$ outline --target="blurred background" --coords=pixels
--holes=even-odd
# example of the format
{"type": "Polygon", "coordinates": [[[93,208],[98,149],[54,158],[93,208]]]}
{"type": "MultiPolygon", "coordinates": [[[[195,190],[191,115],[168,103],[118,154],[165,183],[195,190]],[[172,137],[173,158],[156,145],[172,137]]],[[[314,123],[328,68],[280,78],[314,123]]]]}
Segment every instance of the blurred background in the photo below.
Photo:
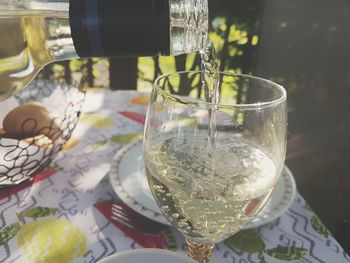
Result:
{"type": "MultiPolygon", "coordinates": [[[[250,74],[270,79],[285,86],[288,92],[289,123],[288,146],[286,164],[292,171],[297,182],[298,190],[348,253],[350,252],[350,175],[347,168],[350,161],[350,0],[209,0],[211,25],[210,36],[215,45],[220,61],[220,70],[250,74]]],[[[101,59],[76,60],[66,61],[49,65],[40,74],[53,79],[71,81],[78,76],[82,78],[85,87],[137,90],[141,92],[150,92],[154,80],[159,74],[187,69],[199,69],[199,58],[195,53],[183,56],[175,57],[101,59]]],[[[188,94],[191,90],[179,90],[183,94],[188,94]]]]}

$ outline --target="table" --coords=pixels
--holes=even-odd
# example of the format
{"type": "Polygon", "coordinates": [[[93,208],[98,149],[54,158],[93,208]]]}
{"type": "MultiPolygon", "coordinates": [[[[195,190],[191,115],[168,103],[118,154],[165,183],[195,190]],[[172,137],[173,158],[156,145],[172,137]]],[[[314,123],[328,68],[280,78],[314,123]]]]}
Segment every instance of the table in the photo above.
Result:
{"type": "MultiPolygon", "coordinates": [[[[142,134],[148,96],[132,91],[114,91],[105,90],[98,92],[88,92],[80,121],[70,141],[52,164],[33,179],[13,188],[0,192],[0,262],[95,262],[109,255],[122,251],[144,247],[155,247],[174,250],[185,253],[184,240],[175,229],[167,228],[156,234],[145,234],[117,223],[110,218],[110,209],[112,204],[120,201],[110,185],[107,176],[112,158],[119,149],[142,134]]],[[[245,230],[217,245],[212,257],[211,263],[281,262],[350,262],[350,258],[304,201],[299,193],[290,209],[278,219],[266,225],[253,229],[245,230]]]]}

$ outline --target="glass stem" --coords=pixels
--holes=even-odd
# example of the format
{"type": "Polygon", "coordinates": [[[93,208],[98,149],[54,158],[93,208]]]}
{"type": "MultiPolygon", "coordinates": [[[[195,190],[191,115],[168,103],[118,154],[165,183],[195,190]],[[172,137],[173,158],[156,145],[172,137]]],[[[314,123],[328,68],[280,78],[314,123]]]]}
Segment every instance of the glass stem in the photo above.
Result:
{"type": "Polygon", "coordinates": [[[188,255],[195,260],[202,263],[207,262],[209,262],[209,259],[215,246],[214,244],[202,244],[187,240],[186,241],[186,242],[188,250],[188,255]]]}

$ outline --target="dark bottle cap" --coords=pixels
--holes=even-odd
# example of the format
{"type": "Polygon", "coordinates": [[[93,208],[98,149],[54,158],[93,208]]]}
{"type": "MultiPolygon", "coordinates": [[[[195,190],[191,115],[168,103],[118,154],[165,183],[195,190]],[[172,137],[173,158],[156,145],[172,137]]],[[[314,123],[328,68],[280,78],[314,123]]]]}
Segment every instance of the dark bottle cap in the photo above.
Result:
{"type": "Polygon", "coordinates": [[[160,53],[166,55],[170,54],[170,35],[169,0],[70,0],[69,12],[71,32],[74,44],[77,54],[81,57],[107,57],[130,56],[153,56],[160,53]]]}

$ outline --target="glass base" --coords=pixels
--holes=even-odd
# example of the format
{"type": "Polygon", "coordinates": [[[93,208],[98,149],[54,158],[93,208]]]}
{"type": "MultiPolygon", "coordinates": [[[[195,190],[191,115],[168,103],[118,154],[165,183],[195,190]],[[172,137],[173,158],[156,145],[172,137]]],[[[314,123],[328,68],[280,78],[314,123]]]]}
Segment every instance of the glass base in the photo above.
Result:
{"type": "Polygon", "coordinates": [[[199,262],[209,262],[212,252],[215,246],[214,244],[200,244],[192,241],[186,240],[186,242],[188,250],[188,255],[193,259],[199,262]]]}

